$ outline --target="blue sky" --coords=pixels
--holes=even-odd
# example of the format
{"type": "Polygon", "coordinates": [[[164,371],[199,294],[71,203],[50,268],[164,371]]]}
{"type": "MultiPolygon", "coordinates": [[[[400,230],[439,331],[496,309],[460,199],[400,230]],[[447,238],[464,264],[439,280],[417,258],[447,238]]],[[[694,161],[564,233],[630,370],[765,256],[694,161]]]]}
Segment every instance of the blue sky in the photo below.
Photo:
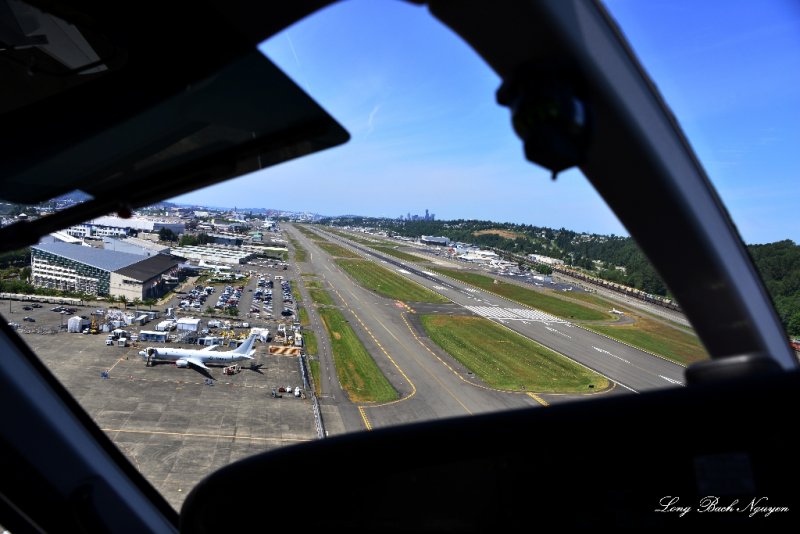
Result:
{"type": "MultiPolygon", "coordinates": [[[[395,1],[353,0],[329,7],[268,40],[261,49],[336,118],[353,135],[349,144],[180,197],[176,201],[222,206],[263,207],[333,215],[350,214],[396,217],[405,213],[422,214],[427,208],[440,219],[470,218],[521,223],[624,236],[626,231],[578,170],[567,171],[552,183],[547,172],[523,160],[521,144],[511,129],[508,111],[494,103],[500,80],[469,47],[427,13],[426,8],[395,1]]],[[[800,243],[798,213],[800,154],[800,6],[790,1],[714,0],[608,0],[606,4],[680,122],[746,242],[759,244],[788,238],[800,243]]]]}

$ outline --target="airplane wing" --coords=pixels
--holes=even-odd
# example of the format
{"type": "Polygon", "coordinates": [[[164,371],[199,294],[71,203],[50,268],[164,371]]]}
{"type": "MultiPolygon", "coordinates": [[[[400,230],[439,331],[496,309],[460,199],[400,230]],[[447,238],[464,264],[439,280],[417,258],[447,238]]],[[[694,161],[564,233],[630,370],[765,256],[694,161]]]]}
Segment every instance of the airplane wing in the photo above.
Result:
{"type": "Polygon", "coordinates": [[[185,360],[191,365],[201,368],[205,370],[210,370],[200,359],[193,357],[186,357],[185,360]]]}
{"type": "Polygon", "coordinates": [[[209,351],[213,351],[216,347],[216,345],[212,345],[205,347],[203,349],[199,349],[204,352],[209,351]]]}

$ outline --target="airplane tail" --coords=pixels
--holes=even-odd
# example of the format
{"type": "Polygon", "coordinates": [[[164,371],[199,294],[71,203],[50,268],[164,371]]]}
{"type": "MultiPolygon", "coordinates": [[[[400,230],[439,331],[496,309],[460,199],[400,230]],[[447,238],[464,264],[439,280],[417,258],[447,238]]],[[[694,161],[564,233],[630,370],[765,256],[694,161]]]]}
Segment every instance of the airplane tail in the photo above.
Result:
{"type": "Polygon", "coordinates": [[[234,354],[240,354],[246,356],[250,359],[250,353],[253,345],[258,334],[251,334],[242,344],[233,351],[234,354]]]}

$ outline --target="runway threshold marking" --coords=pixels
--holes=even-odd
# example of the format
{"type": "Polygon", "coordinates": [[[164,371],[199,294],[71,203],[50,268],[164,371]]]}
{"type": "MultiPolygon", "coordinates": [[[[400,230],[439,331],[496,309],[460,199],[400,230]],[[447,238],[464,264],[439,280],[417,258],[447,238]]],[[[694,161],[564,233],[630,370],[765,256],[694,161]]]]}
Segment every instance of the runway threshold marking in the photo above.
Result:
{"type": "Polygon", "coordinates": [[[536,394],[528,391],[527,395],[534,399],[537,402],[541,405],[545,407],[549,406],[549,403],[536,394]]]}

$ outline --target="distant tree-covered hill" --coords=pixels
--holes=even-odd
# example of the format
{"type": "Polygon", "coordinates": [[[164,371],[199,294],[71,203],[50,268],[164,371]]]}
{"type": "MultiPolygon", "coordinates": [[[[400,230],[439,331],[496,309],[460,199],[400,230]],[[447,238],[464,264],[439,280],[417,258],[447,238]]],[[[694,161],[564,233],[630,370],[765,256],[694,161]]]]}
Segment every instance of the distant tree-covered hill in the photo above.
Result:
{"type": "Polygon", "coordinates": [[[791,240],[785,240],[769,244],[749,245],[748,249],[765,283],[788,334],[795,336],[800,336],[800,247],[791,240]]]}

